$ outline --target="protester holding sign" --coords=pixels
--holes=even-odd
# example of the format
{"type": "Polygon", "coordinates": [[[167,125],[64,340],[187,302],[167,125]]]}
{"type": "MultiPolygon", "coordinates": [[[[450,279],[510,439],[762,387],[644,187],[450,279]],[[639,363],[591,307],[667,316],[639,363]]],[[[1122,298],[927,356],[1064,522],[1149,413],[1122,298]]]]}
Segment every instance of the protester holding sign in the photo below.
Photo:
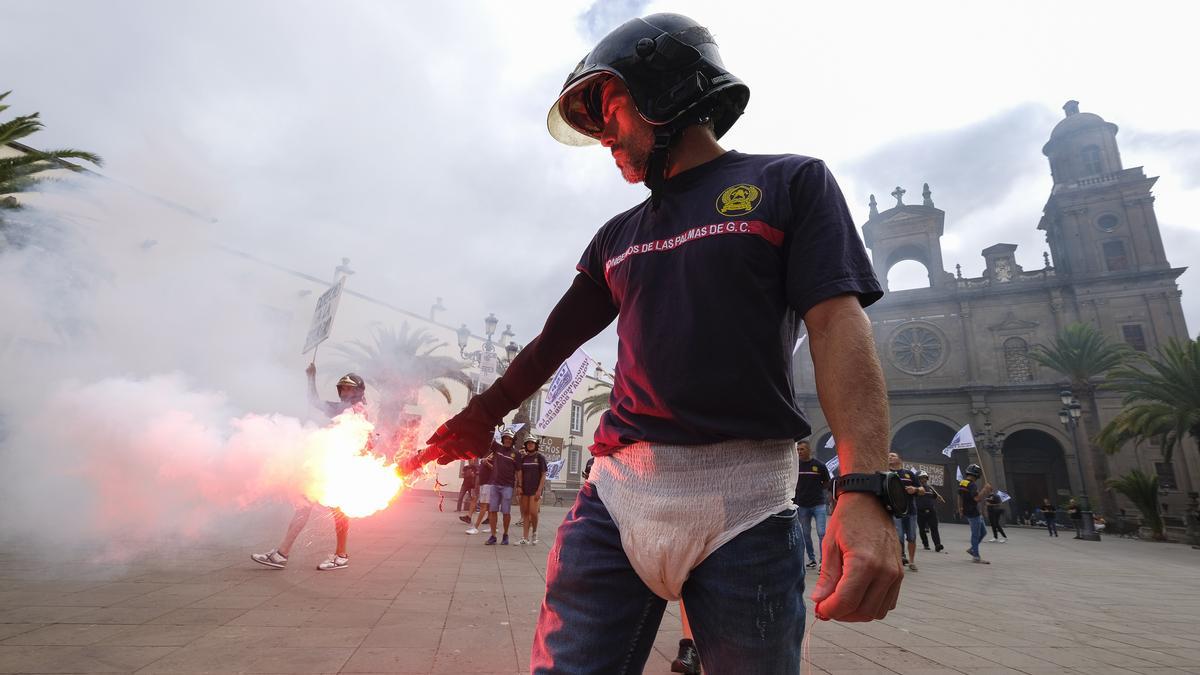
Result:
{"type": "MultiPolygon", "coordinates": [[[[306,370],[308,381],[308,396],[310,404],[331,418],[351,409],[360,414],[366,414],[365,383],[361,377],[353,373],[348,373],[339,380],[336,386],[339,400],[335,402],[322,401],[315,383],[316,367],[311,363],[306,370]]],[[[293,517],[279,546],[265,553],[256,553],[251,555],[252,560],[265,566],[280,569],[286,566],[292,545],[309,520],[314,504],[306,499],[300,498],[304,501],[296,506],[293,517]]],[[[336,548],[334,553],[318,565],[317,569],[323,571],[342,569],[348,566],[348,555],[347,546],[349,519],[341,510],[334,508],[332,514],[335,527],[336,548]]]]}

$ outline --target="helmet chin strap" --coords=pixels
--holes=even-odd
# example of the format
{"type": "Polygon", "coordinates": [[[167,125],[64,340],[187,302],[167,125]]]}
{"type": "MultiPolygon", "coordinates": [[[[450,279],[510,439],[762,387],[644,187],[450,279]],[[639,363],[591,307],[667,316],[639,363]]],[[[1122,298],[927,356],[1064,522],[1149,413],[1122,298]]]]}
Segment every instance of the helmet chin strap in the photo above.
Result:
{"type": "Polygon", "coordinates": [[[679,130],[671,124],[655,128],[654,143],[648,159],[646,174],[643,182],[651,191],[651,205],[653,209],[657,209],[661,200],[661,188],[665,183],[669,157],[669,148],[678,135],[679,130]]]}
{"type": "Polygon", "coordinates": [[[668,168],[670,147],[679,139],[685,129],[692,125],[706,123],[714,112],[710,107],[692,112],[671,123],[655,128],[653,146],[647,162],[647,170],[643,182],[651,191],[651,208],[657,210],[661,200],[661,189],[666,181],[666,173],[668,168]]]}

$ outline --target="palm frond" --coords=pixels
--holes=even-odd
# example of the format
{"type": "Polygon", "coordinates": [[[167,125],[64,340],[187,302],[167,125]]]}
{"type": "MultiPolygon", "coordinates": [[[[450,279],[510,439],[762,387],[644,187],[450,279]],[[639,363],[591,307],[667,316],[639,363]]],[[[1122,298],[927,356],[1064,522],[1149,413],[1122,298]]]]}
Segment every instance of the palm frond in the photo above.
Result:
{"type": "Polygon", "coordinates": [[[1200,340],[1181,341],[1172,338],[1162,345],[1156,358],[1141,354],[1136,365],[1127,365],[1110,371],[1108,379],[1101,388],[1123,392],[1123,409],[1102,431],[1098,439],[1107,453],[1117,452],[1125,442],[1153,439],[1162,443],[1164,460],[1169,462],[1175,449],[1188,437],[1200,442],[1200,340]]]}
{"type": "Polygon", "coordinates": [[[1108,486],[1127,497],[1142,513],[1147,525],[1151,528],[1154,538],[1160,540],[1164,538],[1164,526],[1162,516],[1159,510],[1159,482],[1157,476],[1151,476],[1136,469],[1121,477],[1108,480],[1108,486]]]}
{"type": "Polygon", "coordinates": [[[1091,381],[1111,370],[1127,363],[1133,352],[1127,345],[1120,343],[1110,343],[1105,335],[1092,325],[1084,323],[1073,323],[1064,328],[1052,341],[1050,345],[1036,345],[1029,353],[1029,357],[1038,363],[1062,374],[1071,382],[1073,388],[1092,388],[1091,381]]]}

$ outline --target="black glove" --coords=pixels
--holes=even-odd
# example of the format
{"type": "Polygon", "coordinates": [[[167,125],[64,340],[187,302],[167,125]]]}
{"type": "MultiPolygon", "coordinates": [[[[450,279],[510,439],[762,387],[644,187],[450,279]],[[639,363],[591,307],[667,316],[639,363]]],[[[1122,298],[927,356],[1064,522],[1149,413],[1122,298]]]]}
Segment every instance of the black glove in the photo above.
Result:
{"type": "Polygon", "coordinates": [[[476,397],[463,411],[446,422],[426,441],[427,445],[436,447],[442,455],[436,460],[441,464],[447,464],[453,461],[485,456],[490,450],[496,426],[502,422],[502,415],[489,414],[479,402],[481,397],[476,397]]]}

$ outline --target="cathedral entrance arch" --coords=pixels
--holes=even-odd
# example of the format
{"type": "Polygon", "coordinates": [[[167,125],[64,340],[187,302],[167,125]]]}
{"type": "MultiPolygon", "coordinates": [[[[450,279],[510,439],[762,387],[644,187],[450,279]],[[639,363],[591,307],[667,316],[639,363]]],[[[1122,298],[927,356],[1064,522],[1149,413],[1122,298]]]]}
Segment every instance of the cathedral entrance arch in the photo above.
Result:
{"type": "Polygon", "coordinates": [[[940,452],[950,443],[956,431],[947,424],[932,420],[916,420],[906,424],[896,431],[892,439],[891,448],[901,455],[905,467],[924,470],[930,474],[929,484],[945,499],[945,504],[939,504],[938,511],[939,520],[953,522],[957,495],[956,488],[956,464],[940,452]]]}
{"type": "Polygon", "coordinates": [[[1010,433],[1005,439],[1002,450],[1009,494],[1013,497],[1010,502],[1009,517],[1013,519],[1037,507],[1048,497],[1053,504],[1061,504],[1069,499],[1070,489],[1067,464],[1061,444],[1051,434],[1035,429],[1021,429],[1010,433]]]}

